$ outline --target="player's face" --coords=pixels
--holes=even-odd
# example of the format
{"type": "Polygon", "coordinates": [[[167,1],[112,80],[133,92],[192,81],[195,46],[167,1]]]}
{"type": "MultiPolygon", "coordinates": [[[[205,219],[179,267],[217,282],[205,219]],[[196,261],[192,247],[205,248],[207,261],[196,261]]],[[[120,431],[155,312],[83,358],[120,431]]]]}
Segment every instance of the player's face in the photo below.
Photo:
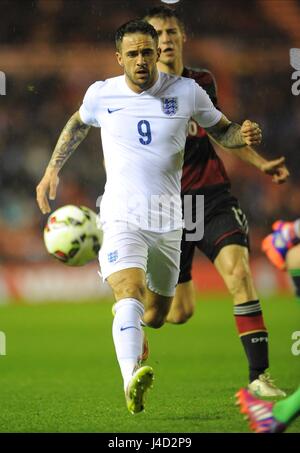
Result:
{"type": "Polygon", "coordinates": [[[159,46],[161,50],[160,62],[167,65],[171,65],[175,63],[177,59],[181,59],[182,57],[183,43],[185,42],[186,38],[185,34],[178,24],[177,19],[173,17],[164,19],[153,17],[148,21],[156,30],[158,34],[159,38],[159,46]]]}
{"type": "Polygon", "coordinates": [[[122,41],[120,51],[116,53],[119,64],[123,67],[128,85],[134,91],[139,93],[151,87],[157,79],[158,75],[156,64],[159,57],[159,49],[158,49],[154,39],[149,35],[138,33],[125,35],[122,41]]]}

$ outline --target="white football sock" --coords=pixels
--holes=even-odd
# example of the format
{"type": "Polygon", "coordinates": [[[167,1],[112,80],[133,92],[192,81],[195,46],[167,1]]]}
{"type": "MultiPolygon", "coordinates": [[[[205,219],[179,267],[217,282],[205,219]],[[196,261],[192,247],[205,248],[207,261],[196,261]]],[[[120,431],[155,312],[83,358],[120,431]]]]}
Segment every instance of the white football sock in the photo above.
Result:
{"type": "Polygon", "coordinates": [[[132,373],[137,363],[138,359],[142,354],[143,334],[140,323],[144,312],[144,305],[136,299],[132,298],[127,298],[119,301],[114,305],[114,310],[115,314],[113,322],[113,338],[118,362],[120,367],[124,382],[124,389],[126,390],[128,383],[132,377],[132,373]]]}

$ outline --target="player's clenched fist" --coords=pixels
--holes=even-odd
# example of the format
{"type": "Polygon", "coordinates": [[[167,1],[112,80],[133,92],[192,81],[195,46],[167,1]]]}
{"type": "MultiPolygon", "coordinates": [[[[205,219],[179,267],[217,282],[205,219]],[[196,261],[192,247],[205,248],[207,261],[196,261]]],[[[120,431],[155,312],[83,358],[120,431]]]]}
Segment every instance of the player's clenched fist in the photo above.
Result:
{"type": "Polygon", "coordinates": [[[249,120],[245,120],[242,125],[241,128],[241,134],[247,146],[259,145],[261,143],[262,139],[262,132],[258,124],[249,120]]]}

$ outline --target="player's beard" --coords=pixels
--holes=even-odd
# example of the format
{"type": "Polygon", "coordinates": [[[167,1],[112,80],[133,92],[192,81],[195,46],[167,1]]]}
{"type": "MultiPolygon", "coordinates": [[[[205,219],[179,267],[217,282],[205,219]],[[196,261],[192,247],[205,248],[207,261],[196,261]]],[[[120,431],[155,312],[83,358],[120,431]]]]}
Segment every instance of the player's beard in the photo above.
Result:
{"type": "Polygon", "coordinates": [[[139,87],[140,89],[145,90],[151,87],[154,83],[155,77],[155,73],[153,72],[148,71],[147,76],[143,81],[137,78],[136,79],[136,74],[133,76],[131,76],[127,71],[126,74],[127,78],[131,81],[131,83],[139,87]]]}

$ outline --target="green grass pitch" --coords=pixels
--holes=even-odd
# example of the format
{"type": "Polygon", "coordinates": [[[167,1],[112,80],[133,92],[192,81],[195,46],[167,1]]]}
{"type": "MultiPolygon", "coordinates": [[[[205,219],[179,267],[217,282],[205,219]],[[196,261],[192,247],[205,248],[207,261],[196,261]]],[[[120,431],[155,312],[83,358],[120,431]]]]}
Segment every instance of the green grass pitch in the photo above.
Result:
{"type": "MultiPolygon", "coordinates": [[[[114,352],[111,333],[111,303],[51,304],[31,306],[15,305],[0,307],[0,331],[5,332],[7,347],[6,356],[0,356],[0,387],[1,391],[0,432],[120,432],[214,433],[249,432],[247,424],[235,406],[234,393],[242,386],[247,384],[247,366],[240,342],[236,334],[229,297],[201,295],[199,299],[195,316],[185,325],[167,325],[158,330],[147,329],[150,346],[150,358],[148,363],[153,366],[155,373],[155,383],[147,398],[146,412],[133,416],[127,412],[119,369],[114,352]]],[[[300,330],[300,306],[291,295],[263,300],[262,304],[270,335],[270,371],[280,387],[291,393],[300,383],[300,355],[292,355],[292,333],[300,330]]],[[[300,418],[289,427],[288,432],[300,432],[300,418]]]]}

